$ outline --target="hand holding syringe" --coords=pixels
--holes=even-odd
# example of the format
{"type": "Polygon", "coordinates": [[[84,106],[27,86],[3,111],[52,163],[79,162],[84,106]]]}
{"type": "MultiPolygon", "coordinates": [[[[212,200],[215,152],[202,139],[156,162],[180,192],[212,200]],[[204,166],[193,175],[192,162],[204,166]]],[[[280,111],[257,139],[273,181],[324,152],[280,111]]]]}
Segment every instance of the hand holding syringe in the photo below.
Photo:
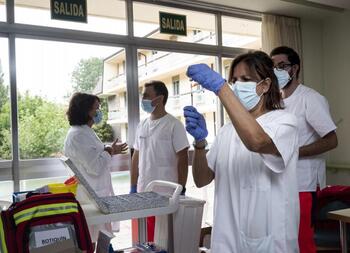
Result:
{"type": "Polygon", "coordinates": [[[186,75],[194,81],[199,83],[202,87],[208,90],[212,91],[217,95],[226,82],[226,80],[218,73],[213,70],[207,65],[202,63],[203,64],[198,64],[190,65],[187,70],[186,75]]]}
{"type": "Polygon", "coordinates": [[[191,91],[179,94],[181,95],[179,96],[188,95],[190,94],[203,92],[206,91],[196,82],[191,82],[190,84],[191,86],[189,87],[191,87],[191,91]],[[193,87],[197,87],[196,88],[195,90],[192,90],[193,87]]]}

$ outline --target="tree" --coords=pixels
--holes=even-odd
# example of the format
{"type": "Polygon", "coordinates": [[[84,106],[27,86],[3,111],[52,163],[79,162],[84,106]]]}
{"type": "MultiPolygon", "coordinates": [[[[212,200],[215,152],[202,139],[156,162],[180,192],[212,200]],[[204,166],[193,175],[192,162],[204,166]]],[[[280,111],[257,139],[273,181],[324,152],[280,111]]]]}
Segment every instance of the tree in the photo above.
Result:
{"type": "Polygon", "coordinates": [[[2,69],[1,60],[0,61],[0,112],[1,110],[1,109],[8,99],[9,92],[9,88],[8,86],[4,84],[4,74],[2,69]]]}
{"type": "Polygon", "coordinates": [[[8,97],[9,91],[9,90],[8,86],[4,84],[4,74],[2,70],[1,60],[0,63],[0,159],[9,159],[11,156],[11,149],[10,142],[11,144],[10,123],[10,105],[8,97]]]}
{"type": "MultiPolygon", "coordinates": [[[[69,126],[65,116],[66,106],[48,101],[43,98],[36,96],[31,96],[28,91],[24,93],[18,93],[17,105],[18,109],[19,133],[19,148],[21,159],[28,159],[48,157],[57,157],[63,148],[64,139],[68,130],[69,126]]],[[[12,148],[11,147],[11,105],[8,95],[9,89],[4,83],[2,70],[0,64],[0,159],[11,159],[12,148]]],[[[72,73],[73,87],[74,91],[79,91],[91,93],[102,74],[102,60],[98,58],[91,58],[87,59],[82,59],[72,73]]],[[[106,123],[106,116],[108,111],[106,101],[101,98],[101,108],[105,116],[103,122],[96,127],[95,131],[102,141],[109,142],[113,140],[113,131],[111,126],[106,123]]]]}
{"type": "Polygon", "coordinates": [[[74,82],[73,90],[76,92],[80,91],[82,92],[91,93],[95,87],[100,78],[102,78],[103,68],[103,60],[100,58],[94,57],[90,57],[92,58],[85,59],[81,59],[76,67],[72,73],[72,77],[71,77],[73,84],[74,82]]]}
{"type": "Polygon", "coordinates": [[[10,128],[11,130],[10,115],[10,103],[8,99],[7,100],[2,106],[0,109],[0,159],[11,159],[12,150],[11,149],[11,133],[10,128]]]}
{"type": "Polygon", "coordinates": [[[47,101],[42,98],[36,96],[32,97],[27,92],[25,95],[19,96],[18,102],[19,118],[20,123],[19,126],[19,135],[20,153],[22,159],[29,159],[47,157],[56,157],[58,152],[63,148],[64,139],[68,129],[68,123],[65,117],[65,110],[64,106],[51,102],[47,101]]]}
{"type": "MultiPolygon", "coordinates": [[[[21,159],[28,159],[48,157],[57,157],[59,152],[63,147],[64,139],[68,129],[68,124],[65,118],[65,110],[64,106],[50,102],[36,96],[30,96],[27,91],[24,95],[19,94],[18,99],[19,136],[19,148],[21,159]]],[[[0,153],[2,159],[11,159],[11,148],[10,113],[10,102],[7,100],[0,113],[0,153]]]]}

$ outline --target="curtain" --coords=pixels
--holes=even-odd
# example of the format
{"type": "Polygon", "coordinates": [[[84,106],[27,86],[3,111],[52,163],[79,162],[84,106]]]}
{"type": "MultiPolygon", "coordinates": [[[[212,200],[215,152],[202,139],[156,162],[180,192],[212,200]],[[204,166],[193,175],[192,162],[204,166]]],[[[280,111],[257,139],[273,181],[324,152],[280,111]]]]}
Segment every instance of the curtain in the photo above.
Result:
{"type": "Polygon", "coordinates": [[[301,37],[300,20],[296,18],[272,15],[268,14],[264,14],[262,18],[262,48],[265,52],[269,54],[274,47],[283,46],[287,46],[292,48],[301,56],[302,50],[301,41],[301,37]]]}
{"type": "MultiPolygon", "coordinates": [[[[282,46],[287,46],[293,48],[299,55],[302,60],[302,52],[301,35],[300,20],[297,18],[287,17],[267,14],[263,14],[262,23],[262,48],[268,55],[275,47],[282,46]]],[[[299,78],[301,82],[303,79],[303,75],[302,66],[300,66],[300,71],[299,78]]]]}

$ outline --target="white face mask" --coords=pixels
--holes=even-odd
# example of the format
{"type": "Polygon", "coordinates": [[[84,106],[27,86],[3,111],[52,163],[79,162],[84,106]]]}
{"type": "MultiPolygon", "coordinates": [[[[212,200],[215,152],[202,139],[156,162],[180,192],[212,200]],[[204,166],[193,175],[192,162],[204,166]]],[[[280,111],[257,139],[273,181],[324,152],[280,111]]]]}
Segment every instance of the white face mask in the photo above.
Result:
{"type": "Polygon", "coordinates": [[[259,96],[256,92],[256,86],[262,82],[263,80],[258,83],[253,81],[241,82],[243,81],[236,81],[233,85],[232,89],[234,93],[238,98],[245,108],[249,111],[253,109],[259,102],[262,94],[259,96]]]}
{"type": "Polygon", "coordinates": [[[282,89],[294,78],[289,75],[288,71],[284,70],[279,70],[276,68],[274,68],[274,72],[277,78],[280,90],[281,89],[282,89]]]}
{"type": "Polygon", "coordinates": [[[154,111],[155,107],[156,106],[152,106],[152,100],[144,99],[142,99],[141,104],[142,109],[146,112],[148,113],[152,113],[154,111]]]}

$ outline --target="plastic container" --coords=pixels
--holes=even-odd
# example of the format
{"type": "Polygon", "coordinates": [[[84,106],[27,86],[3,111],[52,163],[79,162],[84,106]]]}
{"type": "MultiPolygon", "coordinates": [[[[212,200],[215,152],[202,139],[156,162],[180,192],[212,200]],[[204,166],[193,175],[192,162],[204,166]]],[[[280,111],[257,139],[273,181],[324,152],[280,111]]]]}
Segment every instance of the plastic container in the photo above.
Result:
{"type": "Polygon", "coordinates": [[[54,193],[66,193],[70,192],[76,195],[77,189],[77,184],[71,184],[67,185],[63,183],[54,183],[52,184],[48,184],[48,186],[49,192],[54,193]]]}
{"type": "Polygon", "coordinates": [[[155,239],[155,243],[163,248],[168,248],[168,246],[172,244],[174,248],[175,253],[183,252],[190,253],[198,253],[199,247],[200,235],[203,211],[205,201],[188,197],[184,197],[179,199],[179,209],[171,216],[173,217],[171,226],[169,225],[168,216],[156,216],[155,239]],[[169,227],[172,226],[173,236],[173,241],[169,234],[169,227]]]}

